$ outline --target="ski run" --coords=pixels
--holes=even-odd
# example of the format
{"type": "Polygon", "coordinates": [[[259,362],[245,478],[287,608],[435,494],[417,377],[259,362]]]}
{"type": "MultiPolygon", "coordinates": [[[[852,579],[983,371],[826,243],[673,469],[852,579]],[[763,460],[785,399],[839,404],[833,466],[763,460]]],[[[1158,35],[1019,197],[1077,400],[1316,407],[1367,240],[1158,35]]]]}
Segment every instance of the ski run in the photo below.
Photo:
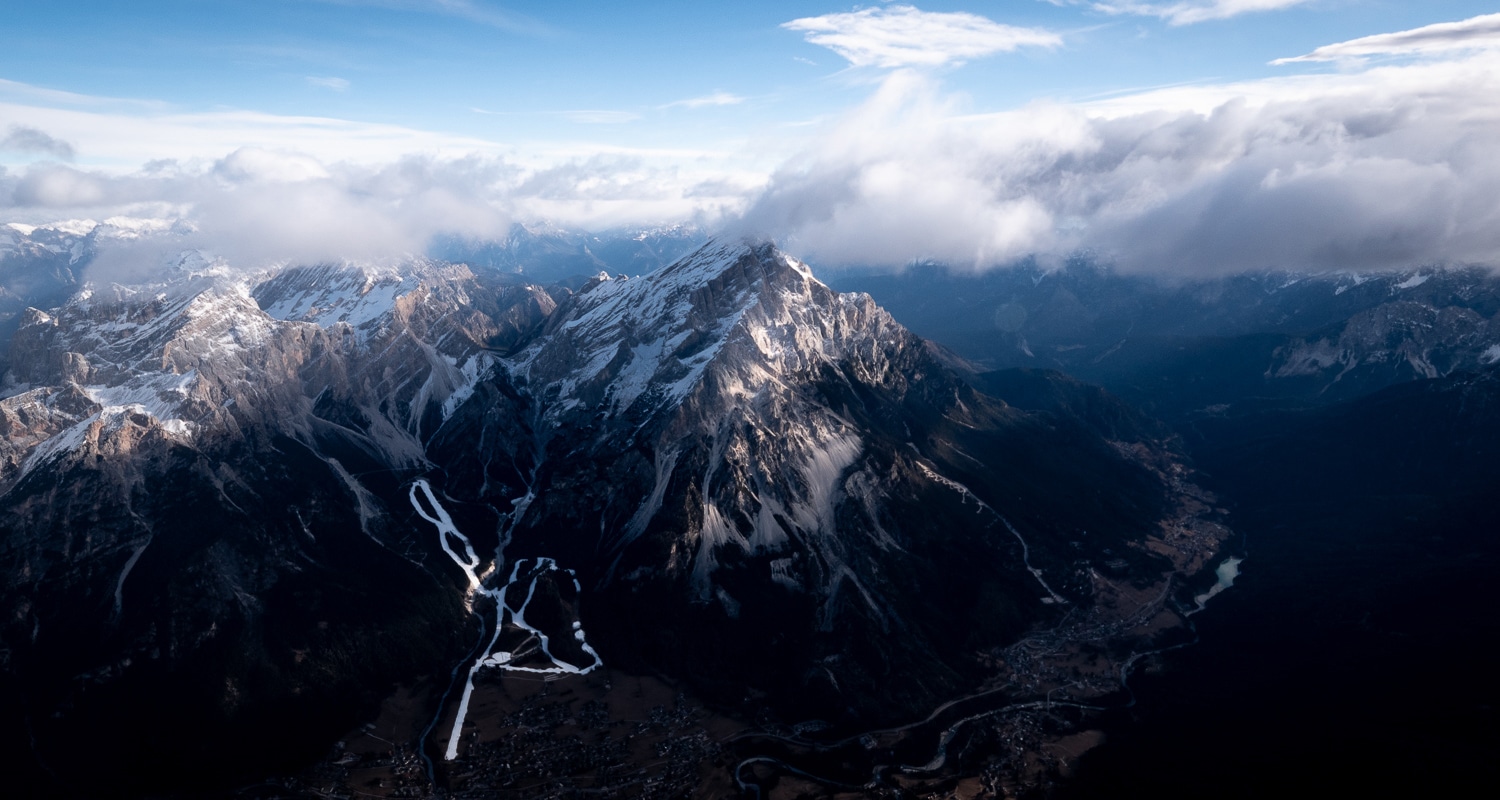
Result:
{"type": "Polygon", "coordinates": [[[425,479],[418,479],[411,487],[410,500],[418,515],[438,528],[442,549],[465,573],[470,583],[466,603],[472,611],[474,595],[489,597],[496,605],[496,617],[489,641],[470,667],[446,750],[445,760],[451,761],[455,759],[476,676],[481,669],[488,667],[511,671],[541,674],[585,674],[603,665],[600,656],[587,642],[580,621],[572,624],[573,635],[582,651],[593,661],[582,668],[552,656],[548,635],[527,622],[525,613],[535,593],[538,580],[547,572],[564,571],[572,578],[575,591],[582,591],[573,570],[562,570],[552,558],[520,559],[516,561],[506,584],[499,588],[486,587],[479,572],[480,561],[470,540],[459,531],[425,479]],[[529,634],[522,646],[536,640],[542,652],[553,665],[549,667],[522,666],[512,663],[517,654],[512,651],[497,651],[496,647],[505,625],[508,612],[511,625],[529,634]],[[506,599],[513,586],[518,588],[521,581],[529,581],[524,600],[517,606],[511,606],[506,599]],[[419,490],[436,516],[432,515],[419,499],[419,490]],[[523,571],[523,564],[535,562],[531,568],[523,571]],[[461,547],[461,552],[454,549],[455,540],[461,547]]]}

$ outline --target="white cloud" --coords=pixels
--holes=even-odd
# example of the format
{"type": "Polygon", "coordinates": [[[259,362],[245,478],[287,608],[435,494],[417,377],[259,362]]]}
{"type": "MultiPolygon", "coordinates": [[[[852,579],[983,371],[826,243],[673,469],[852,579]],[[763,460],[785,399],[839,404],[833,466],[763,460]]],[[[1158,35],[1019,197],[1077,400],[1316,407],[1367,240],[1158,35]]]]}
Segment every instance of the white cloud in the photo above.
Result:
{"type": "Polygon", "coordinates": [[[1111,14],[1123,14],[1158,17],[1175,26],[1179,26],[1229,18],[1243,14],[1279,10],[1307,3],[1312,0],[1185,0],[1181,2],[1163,3],[1120,2],[1096,2],[1091,4],[1096,10],[1111,14]]]}
{"type": "MultiPolygon", "coordinates": [[[[217,158],[161,159],[127,170],[42,163],[0,172],[0,221],[39,224],[71,219],[123,217],[180,219],[184,231],[171,247],[201,247],[228,257],[232,263],[252,267],[283,260],[310,262],[343,259],[386,261],[424,250],[437,233],[484,239],[503,235],[512,221],[548,221],[571,228],[594,229],[691,221],[708,226],[741,211],[764,183],[764,173],[739,166],[734,154],[690,151],[642,151],[564,143],[533,151],[524,159],[474,150],[450,153],[377,151],[375,144],[402,145],[377,137],[358,161],[298,150],[279,136],[267,137],[278,145],[238,147],[217,158]]],[[[99,114],[94,121],[100,132],[123,120],[99,114]]],[[[360,128],[348,130],[350,151],[358,151],[360,128]]],[[[161,259],[141,251],[131,257],[158,263],[161,259]]]]}
{"type": "Polygon", "coordinates": [[[477,155],[443,158],[411,154],[380,165],[325,161],[297,152],[243,147],[211,162],[154,164],[125,174],[53,164],[36,165],[18,172],[0,172],[0,219],[37,224],[80,218],[103,219],[116,216],[177,219],[191,232],[173,240],[172,248],[199,247],[224,255],[235,265],[254,267],[285,260],[308,262],[345,259],[387,261],[423,251],[437,233],[484,239],[503,236],[512,221],[547,221],[583,230],[689,221],[710,225],[741,210],[763,183],[761,175],[621,153],[566,158],[543,166],[525,166],[504,158],[477,155]]]}
{"type": "Polygon", "coordinates": [[[659,107],[663,109],[681,107],[693,109],[705,107],[735,105],[745,102],[745,97],[722,91],[716,91],[711,94],[670,102],[659,107]]]}
{"type": "Polygon", "coordinates": [[[1373,35],[1319,47],[1309,54],[1276,60],[1270,63],[1276,65],[1299,62],[1346,61],[1381,55],[1426,55],[1464,50],[1500,48],[1500,13],[1480,16],[1457,22],[1440,23],[1400,32],[1373,35]]]}
{"type": "MultiPolygon", "coordinates": [[[[4,139],[22,150],[0,151],[0,222],[47,223],[68,219],[130,217],[179,219],[197,232],[185,239],[251,266],[274,260],[386,259],[421,250],[439,232],[481,237],[504,234],[511,221],[549,221],[583,229],[693,221],[708,225],[743,208],[764,183],[765,173],[743,149],[709,150],[627,148],[584,141],[547,140],[522,147],[408,128],[319,117],[293,117],[243,111],[165,113],[156,106],[69,95],[58,97],[22,84],[0,85],[0,127],[11,120],[26,121],[4,139]],[[78,166],[31,162],[38,147],[58,147],[73,144],[88,158],[78,166]]],[[[605,122],[635,119],[629,111],[573,114],[576,119],[605,122]]]]}
{"type": "Polygon", "coordinates": [[[347,90],[350,86],[350,81],[344,78],[328,76],[327,77],[313,76],[308,76],[305,79],[308,84],[315,87],[329,89],[342,92],[347,90]]]}
{"type": "Polygon", "coordinates": [[[1057,47],[1062,44],[1061,36],[1045,30],[1004,25],[978,15],[959,12],[924,12],[912,6],[896,5],[796,19],[783,24],[783,28],[804,33],[808,42],[831,49],[854,65],[893,68],[912,66],[939,66],[1017,49],[1024,46],[1057,47]]]}
{"type": "Polygon", "coordinates": [[[1037,105],[1001,114],[960,115],[945,102],[938,83],[911,72],[894,72],[866,104],[825,131],[819,142],[781,167],[745,218],[748,228],[780,235],[791,250],[825,262],[898,266],[925,257],[980,270],[1031,254],[1063,256],[1082,247],[1106,254],[1126,269],[1212,274],[1262,268],[1383,269],[1441,260],[1500,263],[1500,162],[1493,158],[1492,133],[1500,127],[1500,54],[1482,53],[1458,60],[1384,67],[1356,73],[1300,76],[1227,85],[1178,87],[1082,105],[1037,105]]]}
{"type": "Polygon", "coordinates": [[[255,147],[244,147],[233,152],[213,165],[213,174],[233,184],[266,183],[280,183],[287,184],[326,179],[330,177],[329,169],[316,159],[296,152],[283,151],[279,152],[255,147]]]}

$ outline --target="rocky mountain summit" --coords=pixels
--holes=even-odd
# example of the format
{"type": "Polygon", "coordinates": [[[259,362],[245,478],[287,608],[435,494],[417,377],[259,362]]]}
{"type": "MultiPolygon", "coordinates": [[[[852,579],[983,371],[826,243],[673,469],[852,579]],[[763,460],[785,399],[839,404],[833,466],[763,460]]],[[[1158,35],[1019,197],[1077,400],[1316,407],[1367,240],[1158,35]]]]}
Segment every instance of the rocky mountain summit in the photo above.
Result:
{"type": "Polygon", "coordinates": [[[525,563],[551,587],[577,586],[562,606],[602,661],[622,670],[669,675],[709,701],[733,710],[754,692],[777,713],[850,726],[903,721],[992,678],[1002,650],[1030,633],[1104,613],[1153,621],[1179,578],[1203,570],[1225,536],[1168,437],[1053,373],[996,383],[1027,397],[1026,410],[980,392],[945,354],[899,325],[867,295],[833,292],[803,264],[764,242],[713,241],[661,270],[631,278],[603,273],[573,290],[501,280],[461,265],[417,259],[389,269],[329,264],[247,273],[192,251],[144,284],[81,284],[58,306],[19,313],[0,405],[0,662],[6,730],[50,772],[103,727],[129,725],[140,734],[100,755],[129,792],[159,788],[166,774],[190,784],[244,780],[315,753],[393,683],[468,668],[509,665],[512,652],[476,650],[473,619],[501,634],[541,630],[543,616],[507,593],[525,563]],[[1121,600],[1124,583],[1160,594],[1153,602],[1121,600]]]}

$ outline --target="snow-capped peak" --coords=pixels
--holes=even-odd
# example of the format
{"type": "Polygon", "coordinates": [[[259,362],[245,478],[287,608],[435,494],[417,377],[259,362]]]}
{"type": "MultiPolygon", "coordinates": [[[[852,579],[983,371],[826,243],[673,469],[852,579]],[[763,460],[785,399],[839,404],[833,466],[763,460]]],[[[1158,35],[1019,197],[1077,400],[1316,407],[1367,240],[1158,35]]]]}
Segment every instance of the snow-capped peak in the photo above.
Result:
{"type": "Polygon", "coordinates": [[[604,407],[610,414],[624,412],[644,398],[653,407],[672,407],[690,391],[730,337],[730,331],[773,284],[793,294],[806,295],[813,285],[826,292],[805,267],[764,242],[715,240],[664,269],[635,280],[612,280],[605,274],[585,287],[551,319],[546,334],[516,359],[515,367],[535,387],[548,387],[550,415],[556,416],[575,409],[604,407]]]}

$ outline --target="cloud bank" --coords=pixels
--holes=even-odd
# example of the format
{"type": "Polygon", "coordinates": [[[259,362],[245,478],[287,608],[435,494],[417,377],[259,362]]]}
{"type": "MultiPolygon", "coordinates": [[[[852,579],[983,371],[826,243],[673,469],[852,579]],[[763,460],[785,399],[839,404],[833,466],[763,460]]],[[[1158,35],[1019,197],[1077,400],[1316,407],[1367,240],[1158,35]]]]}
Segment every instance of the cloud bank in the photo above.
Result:
{"type": "Polygon", "coordinates": [[[783,24],[782,28],[803,33],[808,42],[831,49],[857,67],[870,66],[893,68],[916,66],[941,66],[1029,46],[1036,47],[1058,47],[1063,43],[1059,35],[1045,30],[1004,25],[982,16],[959,12],[925,12],[911,6],[896,5],[796,19],[783,24]]]}
{"type": "Polygon", "coordinates": [[[0,219],[35,224],[69,219],[123,217],[180,221],[172,248],[199,247],[224,256],[237,265],[255,267],[286,261],[313,262],[345,259],[383,263],[424,252],[435,235],[448,234],[480,239],[504,238],[512,222],[550,221],[570,228],[593,229],[684,221],[710,226],[741,209],[754,190],[756,177],[700,171],[627,154],[600,154],[539,167],[481,154],[452,158],[413,154],[378,166],[326,161],[301,153],[245,147],[212,162],[155,162],[131,173],[117,174],[53,163],[35,165],[19,172],[0,172],[0,219]]]}
{"type": "Polygon", "coordinates": [[[828,130],[819,143],[781,167],[744,218],[748,228],[780,235],[792,250],[826,262],[894,265],[925,257],[979,270],[1033,254],[1065,255],[1081,248],[1098,252],[1128,269],[1186,273],[1214,273],[1271,268],[1384,269],[1442,260],[1500,263],[1500,162],[1493,158],[1493,133],[1500,129],[1500,55],[1487,53],[1456,61],[1377,69],[1355,74],[1288,78],[1233,85],[1164,90],[1093,105],[1036,105],[1014,112],[977,116],[957,114],[932,79],[909,71],[892,74],[869,102],[828,130]]]}

